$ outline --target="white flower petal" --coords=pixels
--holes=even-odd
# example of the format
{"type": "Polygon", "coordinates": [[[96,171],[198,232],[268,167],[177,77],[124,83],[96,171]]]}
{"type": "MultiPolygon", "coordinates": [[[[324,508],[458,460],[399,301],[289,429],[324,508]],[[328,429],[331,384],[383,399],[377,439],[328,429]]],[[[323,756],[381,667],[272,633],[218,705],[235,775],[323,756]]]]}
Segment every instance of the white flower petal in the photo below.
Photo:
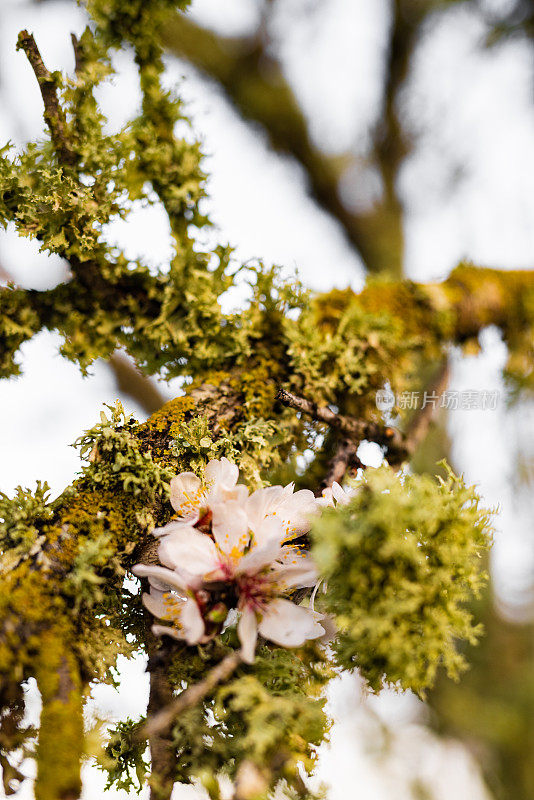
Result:
{"type": "Polygon", "coordinates": [[[179,621],[182,627],[184,634],[184,638],[189,645],[195,644],[201,642],[204,636],[205,628],[205,624],[201,613],[196,602],[192,599],[188,598],[183,605],[179,621]]]}
{"type": "Polygon", "coordinates": [[[150,593],[142,593],[142,600],[144,605],[151,614],[161,619],[168,613],[169,609],[165,602],[164,597],[165,593],[152,588],[151,589],[150,593]]]}
{"type": "Polygon", "coordinates": [[[256,530],[268,515],[275,513],[280,503],[284,496],[284,489],[280,486],[273,486],[257,490],[247,499],[246,506],[246,511],[252,530],[256,530]]]}
{"type": "Polygon", "coordinates": [[[316,501],[317,504],[322,507],[334,507],[334,501],[333,492],[331,487],[326,487],[328,488],[323,489],[321,498],[317,498],[316,501]]]}
{"type": "Polygon", "coordinates": [[[182,592],[188,590],[188,584],[183,575],[181,575],[176,571],[153,565],[136,564],[132,569],[133,574],[139,577],[146,577],[157,582],[157,586],[166,588],[167,589],[172,588],[182,592]]]}
{"type": "Polygon", "coordinates": [[[228,555],[239,557],[249,543],[248,522],[244,509],[236,500],[218,503],[212,506],[212,529],[215,540],[221,551],[228,555]]]}
{"type": "Polygon", "coordinates": [[[201,613],[195,600],[191,598],[187,598],[181,602],[179,600],[171,605],[172,620],[174,624],[170,626],[155,625],[151,627],[155,635],[168,635],[179,640],[184,640],[190,645],[196,644],[205,640],[205,625],[201,613]]]}
{"type": "Polygon", "coordinates": [[[242,656],[244,661],[249,664],[253,663],[254,659],[258,633],[258,628],[255,611],[248,606],[246,606],[242,611],[238,624],[237,629],[238,636],[242,646],[242,656]]]}
{"type": "Polygon", "coordinates": [[[268,575],[269,579],[276,583],[281,592],[291,588],[300,588],[309,587],[315,585],[318,578],[317,569],[313,560],[309,554],[303,554],[295,548],[290,546],[285,546],[277,560],[280,565],[276,564],[274,571],[268,575]]]}
{"type": "Polygon", "coordinates": [[[183,632],[174,627],[155,624],[150,628],[155,636],[160,636],[167,635],[175,639],[183,641],[185,637],[184,638],[183,632]]]}
{"type": "Polygon", "coordinates": [[[218,492],[218,498],[221,500],[234,500],[244,507],[249,494],[249,489],[245,486],[241,484],[238,484],[232,488],[219,487],[218,492]]]}
{"type": "Polygon", "coordinates": [[[286,540],[290,540],[307,532],[310,530],[310,518],[318,511],[316,498],[310,490],[303,489],[285,498],[277,512],[283,519],[286,529],[286,540]]]}
{"type": "Polygon", "coordinates": [[[335,482],[332,485],[332,493],[334,498],[339,505],[347,505],[354,494],[354,490],[347,490],[343,489],[339,483],[335,482]]]}
{"type": "Polygon", "coordinates": [[[286,647],[299,647],[308,639],[313,639],[323,636],[325,632],[323,627],[317,620],[317,614],[309,609],[295,604],[288,600],[278,598],[268,603],[259,625],[259,631],[262,636],[278,645],[286,647]]]}
{"type": "Polygon", "coordinates": [[[151,576],[149,578],[149,582],[151,590],[153,589],[162,593],[169,591],[169,587],[167,583],[165,583],[158,579],[151,576]]]}
{"type": "Polygon", "coordinates": [[[310,530],[310,517],[318,510],[316,498],[310,490],[300,490],[293,494],[294,484],[290,483],[287,487],[273,486],[258,490],[249,497],[246,507],[251,529],[261,535],[262,527],[266,519],[274,519],[278,521],[284,532],[284,539],[288,541],[310,530]]]}
{"type": "MultiPolygon", "coordinates": [[[[194,526],[194,525],[197,520],[194,518],[183,518],[183,517],[177,520],[173,520],[164,526],[155,528],[150,532],[157,538],[167,536],[180,531],[185,527],[189,528],[194,526]]],[[[198,517],[198,512],[196,512],[196,516],[198,517]]]]}
{"type": "Polygon", "coordinates": [[[285,540],[286,534],[286,528],[281,518],[273,515],[265,517],[262,521],[251,527],[253,534],[253,541],[259,546],[263,546],[270,542],[275,541],[281,546],[285,540]]]}
{"type": "Polygon", "coordinates": [[[203,493],[201,480],[193,472],[183,472],[171,479],[170,486],[170,497],[171,503],[176,512],[183,517],[189,517],[194,516],[201,504],[203,493]]]}
{"type": "Polygon", "coordinates": [[[281,546],[277,539],[272,539],[264,544],[253,547],[250,551],[241,557],[236,565],[235,572],[236,575],[243,574],[253,575],[257,573],[267,566],[273,563],[281,553],[281,546]]]}
{"type": "Polygon", "coordinates": [[[207,483],[230,489],[236,485],[239,475],[238,466],[224,457],[219,460],[210,460],[206,466],[204,475],[207,483]]]}
{"type": "Polygon", "coordinates": [[[189,526],[181,526],[172,533],[162,538],[158,551],[158,556],[162,564],[176,570],[181,570],[191,575],[200,576],[213,570],[218,562],[218,553],[214,543],[210,537],[189,526]]]}

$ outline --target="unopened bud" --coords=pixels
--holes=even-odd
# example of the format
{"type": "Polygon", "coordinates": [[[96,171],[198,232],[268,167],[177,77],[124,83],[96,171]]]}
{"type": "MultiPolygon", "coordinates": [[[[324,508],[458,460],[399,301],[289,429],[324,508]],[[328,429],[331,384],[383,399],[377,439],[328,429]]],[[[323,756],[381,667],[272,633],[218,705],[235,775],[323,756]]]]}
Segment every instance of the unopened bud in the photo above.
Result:
{"type": "Polygon", "coordinates": [[[228,610],[227,606],[223,602],[219,602],[211,608],[206,617],[210,621],[217,624],[222,624],[225,620],[228,614],[228,610]]]}

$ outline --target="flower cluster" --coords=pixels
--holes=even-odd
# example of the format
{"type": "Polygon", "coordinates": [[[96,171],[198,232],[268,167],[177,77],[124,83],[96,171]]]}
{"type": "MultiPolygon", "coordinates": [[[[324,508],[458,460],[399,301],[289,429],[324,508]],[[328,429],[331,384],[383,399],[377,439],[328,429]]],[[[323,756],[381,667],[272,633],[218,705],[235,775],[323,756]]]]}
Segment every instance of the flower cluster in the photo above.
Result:
{"type": "Polygon", "coordinates": [[[154,625],[152,630],[158,635],[167,635],[193,644],[206,642],[220,631],[234,608],[240,614],[237,629],[244,658],[249,664],[253,661],[258,634],[283,647],[298,647],[308,640],[325,636],[325,627],[319,623],[323,616],[310,608],[297,605],[287,597],[297,589],[313,586],[318,578],[311,557],[293,541],[309,530],[311,516],[318,511],[317,501],[310,490],[294,491],[294,485],[268,487],[249,494],[247,487],[238,483],[238,467],[225,458],[208,462],[203,480],[191,472],[182,473],[171,480],[171,503],[178,517],[153,533],[160,538],[158,557],[161,565],[136,565],[133,570],[136,575],[150,579],[150,593],[143,595],[144,604],[153,615],[167,623],[154,625]]]}

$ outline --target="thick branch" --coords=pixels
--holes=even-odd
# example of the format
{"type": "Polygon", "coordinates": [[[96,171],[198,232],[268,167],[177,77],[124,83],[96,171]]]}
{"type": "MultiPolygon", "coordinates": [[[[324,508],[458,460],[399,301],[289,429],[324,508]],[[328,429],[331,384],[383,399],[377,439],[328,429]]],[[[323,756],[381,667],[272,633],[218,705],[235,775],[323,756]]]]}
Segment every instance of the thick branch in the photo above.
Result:
{"type": "Polygon", "coordinates": [[[166,730],[177,716],[200,702],[219,684],[227,680],[243,661],[241,650],[235,650],[226,656],[219,664],[214,667],[202,681],[189,687],[176,698],[157,713],[150,717],[140,729],[138,735],[139,740],[150,738],[166,730]]]}
{"type": "Polygon", "coordinates": [[[41,713],[37,752],[37,777],[35,787],[35,800],[77,800],[81,792],[80,764],[83,753],[83,726],[82,699],[79,674],[75,656],[67,651],[64,631],[50,629],[41,634],[40,656],[37,673],[37,681],[43,704],[41,713]]]}
{"type": "Polygon", "coordinates": [[[53,75],[45,66],[33,35],[24,30],[19,33],[17,49],[23,49],[31,65],[39,85],[44,105],[44,118],[50,130],[52,139],[60,162],[63,166],[73,166],[76,162],[76,156],[70,146],[66,132],[66,120],[58,99],[56,83],[53,75]]]}

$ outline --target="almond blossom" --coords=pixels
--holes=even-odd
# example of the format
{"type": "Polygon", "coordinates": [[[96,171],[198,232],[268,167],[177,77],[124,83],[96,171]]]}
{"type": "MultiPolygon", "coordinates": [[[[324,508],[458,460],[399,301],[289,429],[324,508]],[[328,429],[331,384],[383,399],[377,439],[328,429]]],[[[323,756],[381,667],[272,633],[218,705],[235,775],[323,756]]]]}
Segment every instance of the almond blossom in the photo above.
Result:
{"type": "Polygon", "coordinates": [[[239,610],[238,635],[241,642],[244,660],[252,663],[258,635],[284,647],[298,647],[307,640],[322,637],[326,631],[320,623],[322,616],[311,609],[297,605],[287,597],[297,589],[312,586],[317,582],[316,570],[310,556],[289,541],[310,530],[310,514],[318,509],[313,494],[305,490],[294,492],[293,485],[268,487],[249,495],[247,487],[237,484],[237,467],[225,459],[209,462],[203,481],[192,473],[183,473],[171,481],[171,501],[180,518],[153,532],[161,539],[158,551],[160,565],[137,565],[133,570],[136,575],[149,578],[151,589],[143,598],[146,607],[155,616],[171,624],[152,627],[157,635],[165,634],[192,644],[206,641],[218,632],[231,607],[239,610]]]}
{"type": "MultiPolygon", "coordinates": [[[[273,486],[258,490],[249,497],[248,487],[237,483],[239,472],[237,466],[224,457],[219,460],[210,460],[205,468],[204,481],[192,472],[180,473],[171,480],[170,489],[171,504],[177,513],[176,524],[186,523],[198,526],[211,521],[212,506],[223,502],[234,501],[245,508],[249,518],[257,524],[264,522],[275,516],[284,529],[286,542],[310,530],[309,518],[317,510],[316,499],[310,490],[301,490],[294,492],[294,483],[285,486],[273,486]]],[[[166,527],[154,530],[154,535],[165,535],[170,531],[166,527]]]]}

